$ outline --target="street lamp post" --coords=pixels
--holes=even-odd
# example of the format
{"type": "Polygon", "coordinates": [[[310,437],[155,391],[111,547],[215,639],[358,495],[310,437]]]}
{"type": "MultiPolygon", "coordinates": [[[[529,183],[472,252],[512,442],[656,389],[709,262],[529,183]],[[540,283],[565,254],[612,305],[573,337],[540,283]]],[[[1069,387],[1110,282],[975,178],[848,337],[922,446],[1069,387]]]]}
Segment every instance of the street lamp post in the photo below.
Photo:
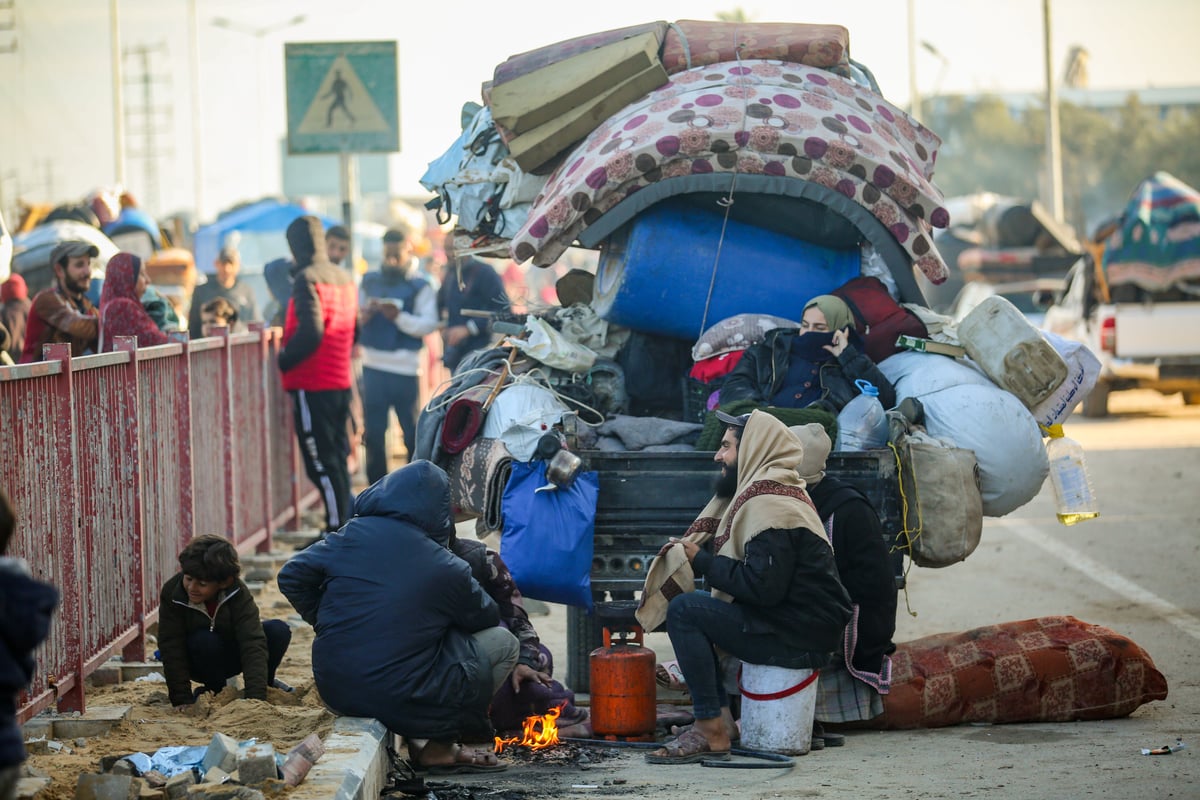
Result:
{"type": "Polygon", "coordinates": [[[303,23],[306,19],[306,15],[300,14],[289,19],[261,27],[246,26],[223,17],[213,18],[210,24],[226,30],[250,36],[255,39],[255,56],[257,73],[256,82],[257,105],[256,114],[256,122],[258,145],[260,149],[260,191],[266,188],[267,180],[263,177],[266,164],[274,155],[273,150],[266,160],[261,158],[261,151],[263,136],[263,89],[262,44],[264,37],[303,23]]]}

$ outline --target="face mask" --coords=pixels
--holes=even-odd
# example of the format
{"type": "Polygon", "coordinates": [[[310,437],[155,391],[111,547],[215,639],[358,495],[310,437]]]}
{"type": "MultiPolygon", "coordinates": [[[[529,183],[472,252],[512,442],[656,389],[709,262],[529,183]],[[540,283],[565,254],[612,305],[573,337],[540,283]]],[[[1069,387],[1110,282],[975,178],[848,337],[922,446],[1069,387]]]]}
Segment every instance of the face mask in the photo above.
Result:
{"type": "Polygon", "coordinates": [[[791,351],[793,355],[811,362],[821,362],[833,358],[832,353],[825,349],[825,345],[833,345],[834,332],[817,332],[813,331],[799,335],[793,341],[791,351]]]}

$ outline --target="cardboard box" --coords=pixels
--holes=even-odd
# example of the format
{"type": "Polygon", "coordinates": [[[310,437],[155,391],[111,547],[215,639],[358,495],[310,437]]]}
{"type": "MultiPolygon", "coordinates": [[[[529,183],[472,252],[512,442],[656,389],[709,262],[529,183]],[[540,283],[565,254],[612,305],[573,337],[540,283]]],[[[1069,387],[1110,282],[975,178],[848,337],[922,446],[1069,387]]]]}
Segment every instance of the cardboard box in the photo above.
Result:
{"type": "Polygon", "coordinates": [[[588,51],[535,71],[506,83],[492,86],[490,92],[490,102],[494,120],[519,135],[530,131],[576,109],[658,65],[658,39],[652,32],[643,34],[588,51]]]}
{"type": "Polygon", "coordinates": [[[531,172],[561,152],[584,138],[605,120],[626,106],[666,83],[668,79],[665,70],[656,63],[623,83],[558,117],[514,138],[509,144],[510,153],[524,171],[531,172]]]}

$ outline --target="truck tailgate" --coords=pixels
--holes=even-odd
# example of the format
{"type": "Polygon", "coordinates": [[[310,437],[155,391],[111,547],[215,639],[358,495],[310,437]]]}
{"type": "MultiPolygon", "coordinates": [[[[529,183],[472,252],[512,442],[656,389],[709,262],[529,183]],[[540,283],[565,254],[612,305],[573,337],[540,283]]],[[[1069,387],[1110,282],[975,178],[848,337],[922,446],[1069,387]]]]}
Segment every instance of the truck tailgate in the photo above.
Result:
{"type": "Polygon", "coordinates": [[[1116,324],[1116,356],[1120,358],[1171,358],[1185,356],[1195,356],[1200,358],[1200,302],[1158,302],[1153,304],[1119,304],[1115,306],[1116,324]]]}

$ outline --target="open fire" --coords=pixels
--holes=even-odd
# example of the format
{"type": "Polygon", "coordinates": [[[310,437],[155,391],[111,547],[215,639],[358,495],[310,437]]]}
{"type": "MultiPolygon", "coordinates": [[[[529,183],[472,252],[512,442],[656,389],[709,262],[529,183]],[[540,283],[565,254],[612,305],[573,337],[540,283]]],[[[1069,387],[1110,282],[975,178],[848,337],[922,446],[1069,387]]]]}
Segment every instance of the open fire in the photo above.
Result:
{"type": "Polygon", "coordinates": [[[556,721],[566,704],[564,703],[542,715],[533,715],[524,719],[522,736],[504,739],[495,736],[495,753],[502,753],[505,747],[520,746],[528,747],[532,750],[539,750],[559,744],[558,727],[556,721]]]}

